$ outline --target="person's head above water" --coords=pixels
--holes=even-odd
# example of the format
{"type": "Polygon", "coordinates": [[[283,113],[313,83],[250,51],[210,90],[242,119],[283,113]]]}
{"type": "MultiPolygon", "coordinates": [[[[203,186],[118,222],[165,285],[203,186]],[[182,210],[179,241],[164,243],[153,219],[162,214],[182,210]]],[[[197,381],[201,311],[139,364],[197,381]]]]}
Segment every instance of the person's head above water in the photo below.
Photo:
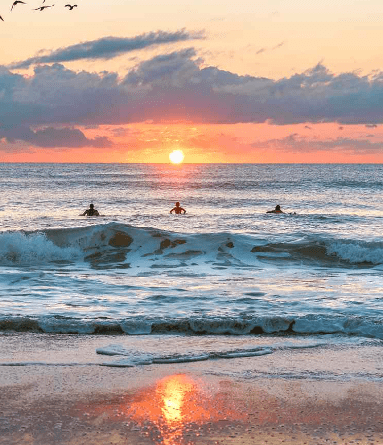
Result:
{"type": "Polygon", "coordinates": [[[281,210],[280,205],[276,205],[275,209],[273,210],[268,211],[265,213],[285,213],[281,210]]]}
{"type": "Polygon", "coordinates": [[[186,210],[184,209],[180,206],[180,202],[176,202],[175,205],[175,207],[169,212],[172,213],[173,211],[177,214],[180,214],[181,212],[186,213],[186,210]]]}
{"type": "Polygon", "coordinates": [[[94,208],[94,204],[92,203],[90,204],[89,205],[89,209],[85,210],[80,216],[100,216],[99,212],[94,208]]]}

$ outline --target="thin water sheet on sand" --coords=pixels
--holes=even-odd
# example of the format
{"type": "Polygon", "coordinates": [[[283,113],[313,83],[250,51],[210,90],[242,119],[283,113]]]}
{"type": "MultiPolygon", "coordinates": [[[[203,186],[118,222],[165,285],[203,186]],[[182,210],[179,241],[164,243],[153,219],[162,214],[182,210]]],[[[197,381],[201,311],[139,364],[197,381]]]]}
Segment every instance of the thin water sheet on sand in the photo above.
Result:
{"type": "Polygon", "coordinates": [[[24,339],[17,337],[2,338],[2,346],[9,345],[15,358],[14,366],[0,366],[0,443],[5,445],[22,444],[40,445],[61,444],[69,445],[86,444],[127,444],[131,445],[162,444],[170,445],[251,444],[383,444],[383,419],[381,413],[381,402],[383,398],[383,380],[375,371],[375,379],[367,378],[356,370],[366,358],[375,353],[374,348],[359,350],[333,350],[329,354],[328,370],[337,362],[340,370],[348,355],[353,355],[345,367],[350,378],[334,378],[335,374],[326,374],[322,349],[312,349],[308,352],[289,350],[289,356],[283,351],[263,356],[201,362],[143,366],[120,368],[100,366],[96,360],[91,364],[92,348],[99,339],[77,337],[55,341],[49,336],[37,338],[42,355],[42,361],[38,363],[34,355],[26,353],[24,339]],[[271,373],[261,375],[257,371],[268,368],[271,373]],[[70,360],[70,355],[79,357],[77,364],[70,360]],[[22,366],[18,356],[23,351],[24,361],[22,366]],[[282,376],[281,369],[292,372],[282,376]]]}

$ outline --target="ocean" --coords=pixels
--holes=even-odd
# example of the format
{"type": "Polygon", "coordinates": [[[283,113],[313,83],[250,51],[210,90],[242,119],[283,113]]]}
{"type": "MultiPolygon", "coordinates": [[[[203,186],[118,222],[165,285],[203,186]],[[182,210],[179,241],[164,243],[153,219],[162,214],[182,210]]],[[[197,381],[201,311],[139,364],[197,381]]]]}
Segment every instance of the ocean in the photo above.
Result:
{"type": "MultiPolygon", "coordinates": [[[[383,335],[383,165],[197,164],[166,165],[140,164],[0,164],[0,335],[29,338],[48,334],[53,342],[65,335],[90,337],[95,361],[101,365],[134,367],[142,365],[207,361],[217,364],[221,359],[252,358],[280,351],[303,351],[307,354],[316,349],[372,346],[381,351],[383,335]],[[100,217],[79,217],[91,202],[100,213],[100,217]],[[177,200],[188,211],[184,216],[168,213],[177,200]],[[278,203],[285,214],[269,214],[278,203]]],[[[369,378],[382,379],[382,369],[370,368],[369,378]]],[[[0,364],[10,364],[9,356],[3,351],[0,355],[0,364]]]]}

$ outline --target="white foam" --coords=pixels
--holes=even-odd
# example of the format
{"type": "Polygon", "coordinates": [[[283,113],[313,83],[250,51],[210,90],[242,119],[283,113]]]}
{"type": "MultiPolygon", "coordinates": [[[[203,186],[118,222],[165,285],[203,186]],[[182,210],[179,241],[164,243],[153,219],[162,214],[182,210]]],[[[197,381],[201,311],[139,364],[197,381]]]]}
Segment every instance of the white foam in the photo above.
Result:
{"type": "Polygon", "coordinates": [[[206,354],[190,355],[177,355],[165,357],[162,357],[154,358],[152,362],[154,364],[180,363],[203,361],[207,360],[211,358],[211,354],[207,353],[206,354]]]}
{"type": "Polygon", "coordinates": [[[218,351],[181,353],[161,353],[153,354],[125,348],[123,345],[116,344],[113,344],[95,349],[98,354],[110,356],[124,356],[124,358],[118,360],[103,363],[104,366],[130,367],[139,365],[160,364],[184,363],[202,361],[212,359],[229,359],[260,356],[273,353],[273,347],[261,347],[222,351],[218,351]]]}
{"type": "Polygon", "coordinates": [[[58,318],[49,316],[47,317],[42,317],[38,322],[41,329],[46,333],[79,334],[90,334],[94,333],[95,328],[93,323],[88,322],[80,320],[67,318],[58,318]]]}
{"type": "MultiPolygon", "coordinates": [[[[126,246],[127,261],[131,267],[149,268],[173,268],[193,264],[194,269],[202,267],[205,269],[221,267],[226,268],[256,266],[260,265],[259,258],[290,257],[298,241],[300,248],[318,243],[326,246],[327,255],[335,255],[351,263],[369,262],[375,264],[383,264],[383,243],[351,240],[327,240],[322,237],[298,238],[293,243],[281,241],[277,252],[263,250],[259,252],[253,250],[254,246],[267,245],[267,241],[246,234],[212,233],[186,234],[157,230],[118,223],[109,223],[91,226],[61,229],[48,229],[43,232],[25,233],[21,231],[0,233],[0,261],[8,263],[24,263],[82,259],[87,256],[90,261],[102,261],[102,254],[115,251],[116,247],[113,243],[113,238],[118,232],[132,239],[131,244],[126,246]],[[163,241],[169,242],[161,247],[163,241]]],[[[107,261],[114,260],[107,257],[107,261]]]]}
{"type": "Polygon", "coordinates": [[[96,353],[101,355],[114,356],[124,356],[124,358],[117,361],[109,362],[102,364],[107,366],[130,367],[140,365],[147,365],[153,363],[153,355],[150,353],[125,348],[125,347],[119,344],[113,344],[96,349],[96,353]]]}
{"type": "Polygon", "coordinates": [[[37,232],[29,234],[22,232],[4,232],[0,234],[0,263],[5,264],[32,264],[52,261],[73,260],[83,256],[81,251],[74,247],[59,247],[51,241],[47,239],[46,234],[37,232]]]}
{"type": "Polygon", "coordinates": [[[338,333],[383,339],[383,325],[382,321],[371,320],[358,317],[322,317],[317,315],[313,316],[300,317],[296,319],[292,330],[297,333],[308,334],[314,334],[323,333],[327,334],[338,333]]]}
{"type": "Polygon", "coordinates": [[[208,233],[190,234],[171,232],[156,229],[132,226],[115,222],[111,223],[78,228],[46,230],[47,237],[60,247],[69,246],[82,250],[86,260],[102,261],[102,254],[115,251],[116,247],[110,244],[111,240],[118,232],[128,236],[133,240],[126,250],[127,256],[126,261],[132,268],[149,269],[160,268],[169,269],[193,264],[193,269],[198,271],[199,275],[212,267],[221,266],[226,267],[240,267],[259,264],[258,257],[250,252],[254,244],[261,242],[252,236],[223,233],[208,233]],[[204,271],[197,270],[203,266],[204,271]]]}
{"type": "MultiPolygon", "coordinates": [[[[383,339],[383,322],[380,318],[364,317],[352,315],[343,316],[339,315],[311,314],[302,316],[276,317],[267,316],[261,317],[234,317],[174,318],[160,317],[156,319],[148,320],[139,317],[121,320],[114,320],[95,318],[86,319],[54,316],[27,317],[0,315],[0,329],[23,332],[27,331],[32,332],[41,331],[54,334],[90,334],[101,335],[107,333],[134,335],[179,334],[189,334],[244,336],[263,334],[310,334],[314,335],[331,334],[338,334],[383,339]]],[[[107,355],[126,355],[127,351],[119,346],[109,349],[98,352],[107,355]]]]}
{"type": "Polygon", "coordinates": [[[330,243],[327,247],[327,254],[335,254],[342,259],[349,261],[351,263],[357,263],[368,262],[374,264],[383,264],[383,243],[379,242],[351,241],[344,240],[342,241],[335,241],[330,243]]]}
{"type": "Polygon", "coordinates": [[[226,359],[235,358],[247,357],[260,356],[265,355],[273,353],[273,349],[271,348],[262,348],[264,349],[250,350],[237,351],[227,352],[221,352],[216,355],[220,358],[228,358],[226,359]]]}

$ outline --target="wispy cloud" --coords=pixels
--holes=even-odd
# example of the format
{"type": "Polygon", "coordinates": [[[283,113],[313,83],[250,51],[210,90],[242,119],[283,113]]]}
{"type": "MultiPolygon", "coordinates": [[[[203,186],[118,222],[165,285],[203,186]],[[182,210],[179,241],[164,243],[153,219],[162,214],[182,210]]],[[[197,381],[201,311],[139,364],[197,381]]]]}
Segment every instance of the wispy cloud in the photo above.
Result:
{"type": "Polygon", "coordinates": [[[189,32],[184,29],[172,33],[161,31],[147,33],[130,38],[112,37],[106,37],[96,40],[84,42],[48,52],[48,54],[35,56],[22,61],[12,63],[9,67],[11,69],[25,69],[34,64],[65,62],[87,59],[93,60],[100,59],[110,59],[123,54],[130,52],[147,48],[152,46],[193,40],[203,38],[203,32],[189,32]]]}
{"type": "Polygon", "coordinates": [[[278,139],[271,139],[264,141],[257,141],[251,144],[252,147],[259,150],[266,150],[271,149],[290,152],[309,153],[319,151],[335,151],[339,150],[343,152],[349,152],[363,154],[369,154],[380,153],[383,147],[383,142],[377,142],[375,143],[365,139],[342,138],[328,139],[321,140],[303,137],[300,137],[296,132],[286,137],[278,139]]]}
{"type": "Polygon", "coordinates": [[[273,47],[272,46],[272,50],[273,50],[277,49],[281,47],[286,43],[283,41],[281,42],[273,47]]]}
{"type": "Polygon", "coordinates": [[[280,42],[279,44],[275,45],[275,46],[270,48],[264,47],[255,52],[256,55],[269,51],[273,51],[281,47],[286,43],[284,42],[280,42]]]}

